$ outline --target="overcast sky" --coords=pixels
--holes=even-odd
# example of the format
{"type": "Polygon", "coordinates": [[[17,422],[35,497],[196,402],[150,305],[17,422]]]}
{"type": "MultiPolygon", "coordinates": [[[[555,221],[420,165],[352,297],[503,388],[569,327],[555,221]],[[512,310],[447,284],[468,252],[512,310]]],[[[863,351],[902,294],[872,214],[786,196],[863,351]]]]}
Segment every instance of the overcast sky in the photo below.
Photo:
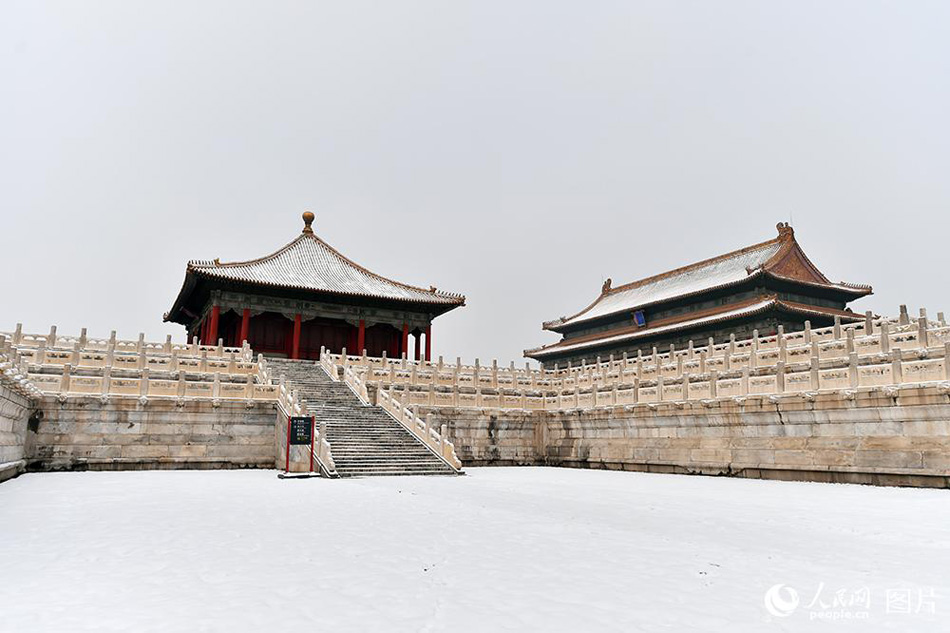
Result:
{"type": "Polygon", "coordinates": [[[434,322],[434,354],[520,361],[522,349],[557,340],[540,322],[577,311],[596,297],[606,276],[617,285],[775,236],[775,222],[791,220],[805,252],[831,279],[872,284],[876,293],[851,305],[893,314],[900,303],[948,311],[950,172],[950,2],[643,2],[463,1],[399,2],[60,2],[0,0],[0,330],[22,321],[30,331],[89,329],[90,333],[184,338],[183,328],[161,322],[179,290],[188,259],[249,259],[274,251],[300,233],[302,210],[316,212],[315,232],[358,263],[399,281],[464,293],[469,304],[434,322]]]}

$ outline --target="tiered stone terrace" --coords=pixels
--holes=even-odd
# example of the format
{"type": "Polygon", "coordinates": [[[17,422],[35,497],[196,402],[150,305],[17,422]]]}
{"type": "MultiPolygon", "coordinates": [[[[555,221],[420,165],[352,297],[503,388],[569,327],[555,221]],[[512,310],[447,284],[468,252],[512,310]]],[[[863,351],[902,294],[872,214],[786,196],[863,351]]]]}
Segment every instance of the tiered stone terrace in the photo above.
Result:
{"type": "Polygon", "coordinates": [[[23,334],[21,329],[0,338],[4,372],[30,406],[8,406],[19,418],[6,426],[22,428],[27,407],[35,411],[35,434],[27,434],[21,452],[34,468],[201,468],[246,466],[309,469],[309,447],[296,447],[285,465],[286,417],[313,412],[321,422],[317,438],[317,460],[323,475],[338,475],[330,441],[337,443],[350,474],[372,474],[362,465],[381,471],[426,472],[398,460],[421,447],[455,472],[465,464],[545,464],[926,486],[950,486],[950,330],[941,313],[933,321],[923,312],[912,320],[904,308],[896,319],[866,317],[862,322],[747,339],[601,360],[545,370],[510,366],[414,361],[323,353],[319,364],[295,365],[253,357],[251,349],[164,342],[73,337],[23,334]],[[358,443],[345,436],[348,429],[380,449],[361,458],[358,443]],[[400,427],[414,442],[394,441],[400,427]],[[307,391],[305,402],[288,373],[307,391]]]}

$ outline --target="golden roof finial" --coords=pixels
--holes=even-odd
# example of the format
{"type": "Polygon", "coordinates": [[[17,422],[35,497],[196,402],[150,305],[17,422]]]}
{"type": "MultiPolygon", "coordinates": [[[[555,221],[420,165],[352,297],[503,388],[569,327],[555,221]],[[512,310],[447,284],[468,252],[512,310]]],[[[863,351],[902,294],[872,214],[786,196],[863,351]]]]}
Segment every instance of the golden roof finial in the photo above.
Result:
{"type": "Polygon", "coordinates": [[[302,216],[305,226],[303,230],[304,233],[313,233],[312,226],[311,226],[313,222],[315,217],[313,213],[309,211],[305,211],[302,216]]]}

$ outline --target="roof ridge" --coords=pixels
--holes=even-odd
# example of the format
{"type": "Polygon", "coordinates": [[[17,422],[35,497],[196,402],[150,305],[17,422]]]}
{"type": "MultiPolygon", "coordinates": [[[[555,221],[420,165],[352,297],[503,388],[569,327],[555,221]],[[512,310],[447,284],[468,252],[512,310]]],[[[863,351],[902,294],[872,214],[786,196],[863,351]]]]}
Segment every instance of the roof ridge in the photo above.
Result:
{"type": "Polygon", "coordinates": [[[414,286],[385,277],[370,270],[352,260],[344,255],[321,238],[314,233],[304,234],[309,235],[313,239],[327,248],[333,254],[348,264],[368,275],[389,283],[408,289],[423,292],[427,292],[442,296],[455,298],[459,297],[464,298],[462,294],[456,294],[440,291],[433,286],[428,289],[414,286]]]}
{"type": "MultiPolygon", "coordinates": [[[[780,233],[777,237],[713,257],[702,260],[613,288],[611,288],[609,278],[603,286],[601,294],[591,303],[581,310],[570,316],[563,317],[542,323],[542,328],[556,327],[564,323],[577,319],[592,309],[606,297],[620,292],[629,290],[694,270],[706,266],[735,258],[748,253],[768,248],[782,242],[794,241],[794,232],[790,227],[781,223],[777,227],[780,233]]],[[[757,271],[746,271],[750,276],[757,271]]]]}
{"type": "Polygon", "coordinates": [[[292,240],[272,253],[251,260],[228,262],[221,263],[218,259],[212,260],[190,260],[186,267],[192,270],[234,268],[264,263],[275,259],[306,239],[310,239],[325,248],[332,255],[344,263],[377,280],[388,283],[406,290],[431,294],[441,298],[465,301],[465,295],[441,291],[432,286],[428,289],[411,285],[388,278],[376,273],[357,263],[344,255],[313,232],[305,230],[292,240]]]}
{"type": "Polygon", "coordinates": [[[620,291],[627,290],[692,270],[708,265],[731,259],[745,254],[772,246],[787,239],[784,234],[766,241],[735,250],[721,255],[696,262],[674,269],[613,288],[609,288],[605,294],[613,294],[620,291]]]}

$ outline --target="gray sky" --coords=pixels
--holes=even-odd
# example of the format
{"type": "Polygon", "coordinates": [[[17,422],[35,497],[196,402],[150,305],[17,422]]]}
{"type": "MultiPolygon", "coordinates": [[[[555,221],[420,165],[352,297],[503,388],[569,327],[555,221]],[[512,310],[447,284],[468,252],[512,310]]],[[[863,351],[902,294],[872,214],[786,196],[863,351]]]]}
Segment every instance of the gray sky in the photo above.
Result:
{"type": "Polygon", "coordinates": [[[596,296],[607,275],[616,285],[772,237],[776,222],[791,219],[806,253],[831,279],[873,284],[876,294],[851,305],[894,314],[899,303],[950,311],[944,286],[950,259],[947,247],[950,198],[950,2],[490,2],[60,2],[4,0],[0,5],[0,226],[4,275],[0,276],[0,330],[22,321],[29,330],[79,331],[184,338],[183,328],[160,322],[180,288],[187,259],[248,259],[274,251],[299,233],[303,209],[316,212],[316,233],[354,260],[395,280],[467,294],[468,306],[436,320],[433,336],[435,354],[520,360],[522,349],[557,339],[539,328],[542,321],[580,310],[596,296]]]}

